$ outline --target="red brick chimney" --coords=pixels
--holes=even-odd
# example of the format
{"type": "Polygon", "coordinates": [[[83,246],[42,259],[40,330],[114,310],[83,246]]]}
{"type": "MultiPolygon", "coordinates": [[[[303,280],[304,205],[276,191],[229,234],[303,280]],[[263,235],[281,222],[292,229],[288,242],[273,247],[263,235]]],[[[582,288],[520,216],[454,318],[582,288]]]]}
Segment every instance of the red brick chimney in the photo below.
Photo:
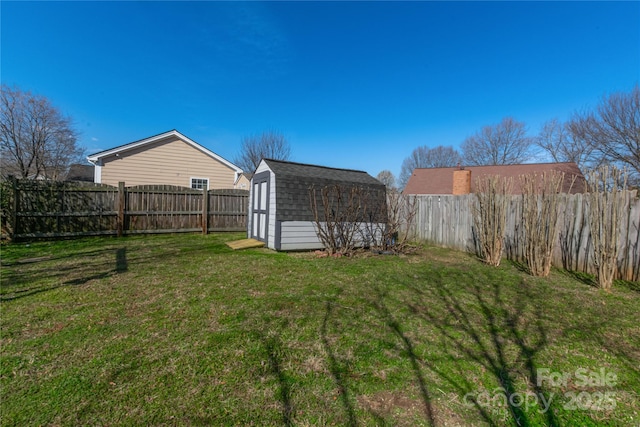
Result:
{"type": "Polygon", "coordinates": [[[461,167],[453,171],[453,195],[462,195],[469,194],[471,189],[471,170],[465,170],[461,167]]]}

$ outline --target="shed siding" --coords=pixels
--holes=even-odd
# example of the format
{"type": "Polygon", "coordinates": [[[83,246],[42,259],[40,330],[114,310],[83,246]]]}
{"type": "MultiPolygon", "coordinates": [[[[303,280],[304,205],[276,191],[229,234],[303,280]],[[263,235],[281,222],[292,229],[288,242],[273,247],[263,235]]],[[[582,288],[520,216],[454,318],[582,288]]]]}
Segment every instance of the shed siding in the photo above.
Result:
{"type": "Polygon", "coordinates": [[[281,231],[280,250],[286,251],[289,250],[300,250],[323,249],[324,247],[317,235],[315,225],[313,222],[301,221],[286,221],[281,223],[281,231]]]}
{"type": "Polygon", "coordinates": [[[269,201],[268,226],[268,247],[275,250],[276,236],[276,215],[277,209],[276,190],[275,192],[276,179],[275,174],[271,173],[270,178],[270,188],[269,201]]]}
{"type": "Polygon", "coordinates": [[[155,143],[151,146],[140,147],[114,155],[104,158],[101,170],[101,182],[110,185],[117,185],[119,181],[123,181],[128,185],[146,185],[163,184],[190,187],[192,178],[209,178],[209,189],[221,189],[234,188],[235,171],[222,163],[176,137],[155,143]]]}
{"type": "MultiPolygon", "coordinates": [[[[314,222],[300,221],[285,221],[281,223],[281,243],[280,250],[286,251],[289,250],[304,250],[323,249],[324,247],[316,232],[316,227],[314,222]]],[[[357,234],[355,240],[357,246],[362,246],[362,241],[361,235],[357,234]]],[[[384,228],[384,224],[378,224],[376,230],[379,234],[384,228]]],[[[367,225],[361,224],[361,230],[366,234],[367,232],[367,225]]],[[[382,237],[379,235],[375,237],[379,240],[382,237]]]]}

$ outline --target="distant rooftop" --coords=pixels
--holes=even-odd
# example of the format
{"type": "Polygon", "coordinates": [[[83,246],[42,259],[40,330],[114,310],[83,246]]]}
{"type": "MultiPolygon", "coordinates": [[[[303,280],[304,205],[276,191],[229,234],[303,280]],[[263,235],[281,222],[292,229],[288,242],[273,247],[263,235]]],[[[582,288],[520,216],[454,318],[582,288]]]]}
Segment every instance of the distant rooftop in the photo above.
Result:
{"type": "Polygon", "coordinates": [[[584,192],[586,181],[582,173],[576,164],[572,162],[565,163],[550,163],[480,166],[451,167],[443,168],[416,168],[409,179],[403,192],[405,194],[425,194],[442,195],[453,194],[453,175],[454,171],[462,169],[471,171],[471,193],[475,193],[475,180],[479,177],[490,175],[496,175],[513,179],[513,194],[522,194],[519,176],[534,173],[541,174],[555,171],[564,173],[565,177],[561,191],[567,193],[579,193],[584,192]]]}

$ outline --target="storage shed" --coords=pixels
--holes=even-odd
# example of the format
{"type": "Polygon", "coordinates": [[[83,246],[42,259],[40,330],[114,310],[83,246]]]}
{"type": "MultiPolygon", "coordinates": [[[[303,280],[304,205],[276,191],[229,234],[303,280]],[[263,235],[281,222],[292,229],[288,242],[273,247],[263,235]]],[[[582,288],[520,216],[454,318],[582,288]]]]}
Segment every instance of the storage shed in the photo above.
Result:
{"type": "Polygon", "coordinates": [[[358,188],[363,189],[376,200],[377,208],[375,215],[370,212],[363,212],[363,217],[370,218],[377,222],[384,222],[380,214],[380,208],[385,202],[386,188],[382,183],[363,171],[335,168],[268,159],[262,159],[251,180],[248,226],[248,237],[264,241],[267,247],[276,250],[304,250],[323,249],[324,245],[318,237],[314,214],[311,201],[311,188],[319,190],[337,185],[344,189],[358,188]]]}

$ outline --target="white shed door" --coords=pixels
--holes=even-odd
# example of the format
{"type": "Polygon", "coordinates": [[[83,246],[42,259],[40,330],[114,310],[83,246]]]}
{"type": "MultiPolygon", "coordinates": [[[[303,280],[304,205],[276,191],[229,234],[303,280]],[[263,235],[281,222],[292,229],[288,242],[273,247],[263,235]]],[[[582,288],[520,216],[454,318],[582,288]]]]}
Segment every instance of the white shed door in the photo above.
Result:
{"type": "Polygon", "coordinates": [[[266,242],[267,235],[268,191],[268,182],[267,179],[256,182],[254,179],[253,191],[252,226],[252,237],[266,242]]]}

